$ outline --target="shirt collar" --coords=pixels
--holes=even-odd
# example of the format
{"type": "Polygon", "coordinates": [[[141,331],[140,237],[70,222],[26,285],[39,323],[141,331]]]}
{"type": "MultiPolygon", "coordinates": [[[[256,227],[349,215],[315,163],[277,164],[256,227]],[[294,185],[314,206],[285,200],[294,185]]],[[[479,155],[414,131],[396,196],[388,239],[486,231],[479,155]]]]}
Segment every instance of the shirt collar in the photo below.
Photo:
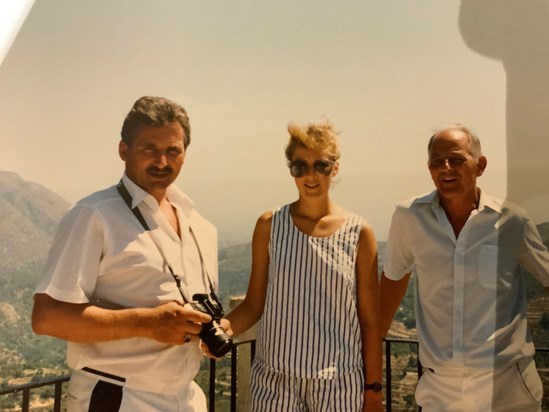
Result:
{"type": "Polygon", "coordinates": [[[488,208],[499,213],[503,213],[503,207],[502,202],[491,196],[487,194],[483,191],[481,189],[480,194],[479,204],[478,208],[479,212],[483,210],[484,208],[488,208]]]}
{"type": "MultiPolygon", "coordinates": [[[[158,203],[155,198],[137,185],[124,173],[122,180],[132,198],[132,208],[134,208],[142,202],[144,202],[154,208],[158,208],[158,203]]],[[[180,207],[184,214],[188,216],[191,214],[194,209],[194,203],[186,194],[173,184],[168,187],[167,191],[168,199],[180,207]]]]}
{"type": "MultiPolygon", "coordinates": [[[[486,207],[501,214],[503,210],[502,203],[495,198],[487,194],[482,190],[480,190],[480,195],[478,208],[478,212],[482,212],[486,207]]],[[[439,200],[438,192],[435,190],[430,193],[416,199],[415,203],[422,204],[431,204],[433,209],[437,209],[441,207],[439,200]]]]}

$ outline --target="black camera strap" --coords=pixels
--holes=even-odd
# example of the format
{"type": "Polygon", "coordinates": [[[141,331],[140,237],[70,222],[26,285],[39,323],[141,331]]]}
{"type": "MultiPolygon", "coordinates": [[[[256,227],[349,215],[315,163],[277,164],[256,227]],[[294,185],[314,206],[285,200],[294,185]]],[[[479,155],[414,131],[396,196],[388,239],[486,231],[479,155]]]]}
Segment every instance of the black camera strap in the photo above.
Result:
{"type": "MultiPolygon", "coordinates": [[[[173,270],[161,248],[158,240],[154,235],[147,223],[138,207],[132,208],[132,197],[121,179],[117,186],[117,190],[128,207],[149,235],[154,243],[170,273],[175,281],[184,303],[187,303],[191,301],[186,295],[182,287],[181,279],[173,270]]],[[[214,288],[206,268],[201,249],[192,228],[190,228],[190,233],[197,248],[203,273],[208,281],[211,294],[215,295],[214,288]]]]}

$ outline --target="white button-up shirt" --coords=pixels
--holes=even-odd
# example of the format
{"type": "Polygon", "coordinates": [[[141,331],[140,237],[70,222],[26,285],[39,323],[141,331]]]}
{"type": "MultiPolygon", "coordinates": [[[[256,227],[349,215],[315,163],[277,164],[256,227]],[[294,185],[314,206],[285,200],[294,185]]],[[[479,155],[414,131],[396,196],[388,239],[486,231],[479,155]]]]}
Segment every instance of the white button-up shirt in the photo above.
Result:
{"type": "MultiPolygon", "coordinates": [[[[117,191],[116,185],[105,190],[92,194],[72,207],[61,221],[41,278],[35,292],[47,294],[57,300],[73,303],[91,303],[106,308],[154,307],[170,301],[182,301],[181,294],[150,234],[143,228],[117,191]]],[[[86,366],[126,378],[126,386],[155,392],[176,392],[192,380],[199,368],[201,353],[197,342],[184,345],[170,345],[145,338],[132,338],[120,340],[87,344],[68,342],[67,361],[72,369],[80,369],[86,366]]],[[[175,208],[181,229],[181,239],[161,212],[155,199],[124,176],[123,181],[133,200],[133,206],[138,206],[167,260],[182,281],[182,289],[188,300],[195,293],[209,292],[207,277],[217,286],[217,230],[196,212],[190,199],[173,185],[168,188],[168,199],[175,208]],[[202,253],[206,269],[202,270],[197,243],[202,253]],[[190,227],[196,236],[197,242],[192,237],[190,227]]]]}
{"type": "Polygon", "coordinates": [[[535,350],[527,329],[526,308],[527,303],[523,277],[517,269],[521,265],[530,272],[545,286],[549,286],[549,254],[537,230],[524,211],[516,206],[481,193],[478,209],[473,210],[457,239],[435,192],[425,196],[412,199],[397,206],[392,219],[384,263],[384,271],[387,278],[398,280],[411,270],[415,273],[416,301],[416,319],[420,349],[420,359],[423,365],[434,369],[444,367],[493,368],[534,354],[535,350]]]}

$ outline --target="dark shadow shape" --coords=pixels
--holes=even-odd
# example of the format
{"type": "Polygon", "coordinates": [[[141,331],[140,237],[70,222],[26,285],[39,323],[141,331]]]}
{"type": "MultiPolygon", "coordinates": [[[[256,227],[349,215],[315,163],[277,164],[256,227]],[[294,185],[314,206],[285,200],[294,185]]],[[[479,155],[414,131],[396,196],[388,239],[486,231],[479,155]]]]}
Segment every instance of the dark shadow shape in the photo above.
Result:
{"type": "Polygon", "coordinates": [[[459,19],[459,26],[461,34],[468,47],[484,56],[501,61],[506,73],[507,97],[506,106],[507,198],[526,208],[533,220],[539,223],[549,220],[549,0],[461,0],[459,19]]]}

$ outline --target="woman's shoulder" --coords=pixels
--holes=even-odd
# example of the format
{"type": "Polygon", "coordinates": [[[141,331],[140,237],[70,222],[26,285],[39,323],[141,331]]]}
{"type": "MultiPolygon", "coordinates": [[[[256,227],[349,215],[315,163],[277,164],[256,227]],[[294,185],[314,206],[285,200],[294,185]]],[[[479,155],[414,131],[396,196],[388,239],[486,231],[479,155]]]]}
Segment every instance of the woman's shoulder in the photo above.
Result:
{"type": "Polygon", "coordinates": [[[362,237],[366,236],[367,237],[373,237],[374,235],[373,229],[368,220],[364,217],[356,213],[352,212],[348,212],[348,220],[351,224],[351,226],[356,227],[358,231],[362,237]]]}
{"type": "Polygon", "coordinates": [[[264,212],[258,217],[257,222],[263,222],[261,223],[271,222],[275,211],[271,210],[269,210],[264,212]]]}
{"type": "Polygon", "coordinates": [[[283,216],[289,214],[289,212],[290,204],[285,204],[287,205],[280,206],[270,210],[266,211],[259,216],[258,221],[270,222],[276,217],[283,216]]]}

